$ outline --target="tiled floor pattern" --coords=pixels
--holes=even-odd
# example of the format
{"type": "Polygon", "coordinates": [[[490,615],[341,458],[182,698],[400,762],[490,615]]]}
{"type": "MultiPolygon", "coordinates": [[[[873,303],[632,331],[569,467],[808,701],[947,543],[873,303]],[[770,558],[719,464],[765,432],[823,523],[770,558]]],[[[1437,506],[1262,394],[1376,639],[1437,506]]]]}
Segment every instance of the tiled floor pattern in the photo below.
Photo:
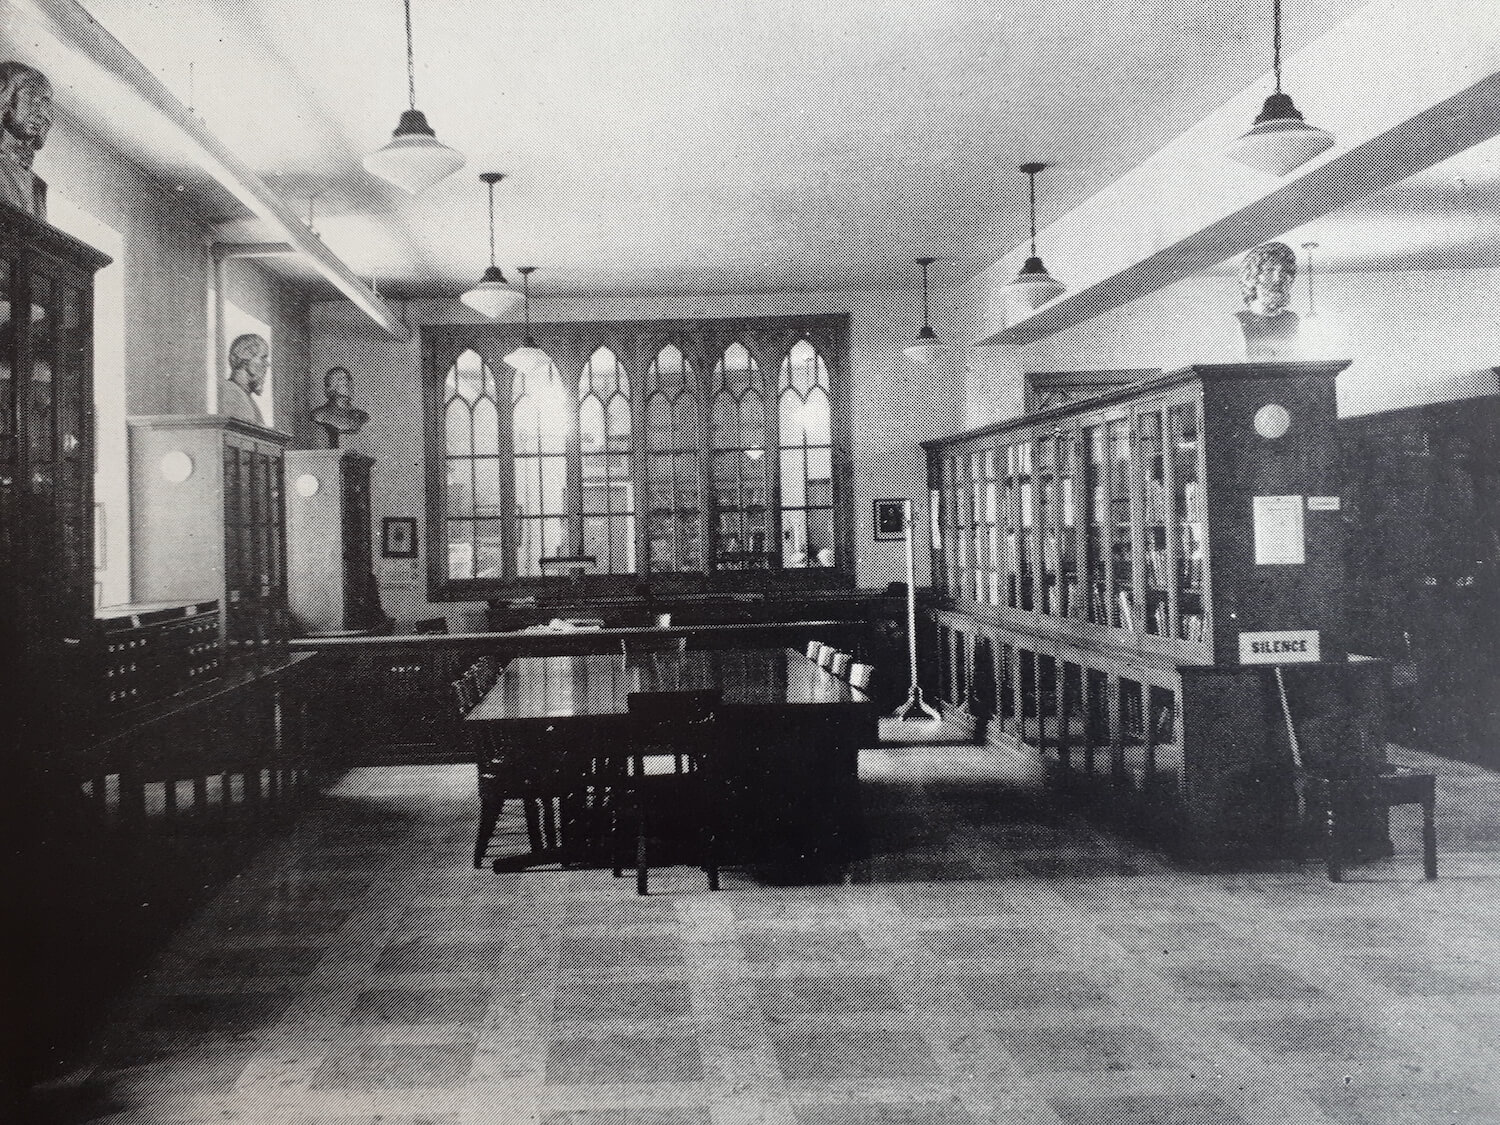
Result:
{"type": "Polygon", "coordinates": [[[734,870],[716,895],[693,869],[662,870],[645,900],[604,871],[474,872],[465,859],[473,815],[472,772],[456,766],[357,771],[184,929],[113,1017],[85,1064],[42,1093],[56,1120],[249,1125],[512,1125],[1300,1125],[1500,1123],[1500,775],[1442,762],[1442,879],[1423,882],[1409,823],[1398,830],[1399,855],[1330,886],[1316,867],[1225,875],[1184,871],[1100,833],[1049,804],[1020,760],[978,747],[907,747],[863,756],[873,854],[852,885],[770,886],[734,870]]]}

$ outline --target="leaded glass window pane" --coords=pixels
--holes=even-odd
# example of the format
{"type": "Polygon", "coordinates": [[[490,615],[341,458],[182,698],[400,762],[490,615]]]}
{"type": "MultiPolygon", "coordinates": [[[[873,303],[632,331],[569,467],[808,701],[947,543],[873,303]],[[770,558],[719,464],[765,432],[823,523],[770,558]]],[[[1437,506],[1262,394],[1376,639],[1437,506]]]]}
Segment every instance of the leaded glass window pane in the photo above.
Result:
{"type": "Polygon", "coordinates": [[[769,567],[765,409],[766,390],[758,363],[743,344],[735,343],[726,349],[715,368],[711,409],[713,426],[713,459],[710,482],[715,505],[717,538],[715,564],[721,570],[759,569],[769,567]]]}
{"type": "Polygon", "coordinates": [[[646,540],[650,572],[701,572],[704,567],[699,473],[701,434],[697,376],[681,350],[669,343],[660,349],[648,370],[646,382],[646,463],[647,517],[646,540]]]}
{"type": "Polygon", "coordinates": [[[782,525],[782,565],[787,568],[829,566],[836,563],[831,513],[834,505],[831,447],[831,415],[828,368],[823,358],[808,340],[798,341],[782,363],[778,384],[780,423],[780,478],[782,525]]]}

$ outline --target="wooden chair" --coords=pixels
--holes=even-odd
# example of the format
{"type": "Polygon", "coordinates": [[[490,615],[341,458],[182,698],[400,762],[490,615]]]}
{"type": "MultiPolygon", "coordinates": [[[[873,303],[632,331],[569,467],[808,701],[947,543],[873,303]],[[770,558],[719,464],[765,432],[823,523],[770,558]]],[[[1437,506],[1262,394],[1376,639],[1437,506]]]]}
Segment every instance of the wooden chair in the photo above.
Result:
{"type": "Polygon", "coordinates": [[[514,797],[522,802],[529,848],[534,858],[549,858],[559,852],[559,818],[555,804],[576,790],[576,785],[566,775],[566,762],[557,756],[528,752],[525,748],[502,744],[486,731],[471,731],[463,725],[463,719],[483,697],[478,688],[478,669],[472,667],[450,685],[457,712],[458,725],[467,739],[476,762],[480,814],[475,844],[474,865],[477,870],[483,864],[506,801],[514,797]]]}
{"type": "Polygon", "coordinates": [[[1316,806],[1322,817],[1325,834],[1327,876],[1331,882],[1341,882],[1350,852],[1345,836],[1344,825],[1348,810],[1364,807],[1388,808],[1403,805],[1419,805],[1422,811],[1424,875],[1429,880],[1437,878],[1435,815],[1435,775],[1393,766],[1375,776],[1343,778],[1316,776],[1308,787],[1309,803],[1316,806]]]}
{"type": "Polygon", "coordinates": [[[614,875],[623,875],[622,848],[626,816],[634,821],[636,888],[639,895],[647,895],[651,841],[670,842],[674,827],[695,846],[710,890],[720,889],[717,858],[718,774],[715,751],[724,735],[719,716],[722,699],[717,690],[631,693],[626,700],[630,719],[623,766],[614,779],[614,875]],[[683,772],[651,774],[645,766],[650,757],[670,757],[688,764],[683,772]]]}
{"type": "Polygon", "coordinates": [[[641,653],[682,653],[686,651],[687,639],[685,634],[655,636],[657,635],[643,634],[621,639],[621,651],[624,656],[641,653]]]}
{"type": "Polygon", "coordinates": [[[1350,836],[1351,822],[1377,808],[1383,812],[1394,806],[1414,804],[1422,808],[1424,874],[1427,879],[1436,879],[1435,776],[1385,762],[1379,770],[1361,770],[1337,774],[1313,769],[1305,762],[1283,671],[1278,667],[1274,671],[1291,757],[1296,790],[1307,814],[1319,817],[1323,828],[1327,874],[1330,882],[1341,882],[1352,851],[1350,836]]]}
{"type": "Polygon", "coordinates": [[[475,662],[468,671],[472,674],[481,700],[494,686],[498,677],[498,668],[496,659],[491,656],[484,656],[475,662]]]}

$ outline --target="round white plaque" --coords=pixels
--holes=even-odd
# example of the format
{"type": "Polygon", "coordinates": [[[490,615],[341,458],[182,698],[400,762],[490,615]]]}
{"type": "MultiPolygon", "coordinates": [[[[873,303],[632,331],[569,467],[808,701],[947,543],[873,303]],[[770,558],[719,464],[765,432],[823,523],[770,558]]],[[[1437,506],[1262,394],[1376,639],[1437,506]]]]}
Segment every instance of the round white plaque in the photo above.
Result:
{"type": "Polygon", "coordinates": [[[1279,404],[1272,403],[1264,406],[1255,414],[1254,427],[1257,433],[1264,438],[1275,439],[1284,435],[1290,427],[1290,416],[1287,410],[1279,404]]]}
{"type": "Polygon", "coordinates": [[[319,478],[312,474],[308,473],[300,475],[295,483],[295,488],[298,494],[304,498],[311,498],[319,492],[321,485],[319,478]]]}
{"type": "Polygon", "coordinates": [[[174,450],[163,455],[160,461],[160,470],[164,479],[172,483],[182,483],[188,480],[192,475],[195,467],[191,456],[184,451],[174,450]]]}

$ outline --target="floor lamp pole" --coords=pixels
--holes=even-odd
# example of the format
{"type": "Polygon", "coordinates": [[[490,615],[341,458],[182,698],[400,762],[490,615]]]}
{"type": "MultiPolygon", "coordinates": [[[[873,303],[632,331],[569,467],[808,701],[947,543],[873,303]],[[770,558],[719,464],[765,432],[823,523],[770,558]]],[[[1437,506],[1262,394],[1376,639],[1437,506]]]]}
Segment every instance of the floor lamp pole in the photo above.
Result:
{"type": "Polygon", "coordinates": [[[906,626],[909,659],[910,687],[906,701],[894,712],[894,718],[906,721],[912,721],[924,718],[936,721],[941,720],[938,712],[925,701],[918,679],[918,665],[916,623],[915,554],[913,516],[913,506],[910,499],[902,500],[905,547],[907,607],[906,626]]]}

